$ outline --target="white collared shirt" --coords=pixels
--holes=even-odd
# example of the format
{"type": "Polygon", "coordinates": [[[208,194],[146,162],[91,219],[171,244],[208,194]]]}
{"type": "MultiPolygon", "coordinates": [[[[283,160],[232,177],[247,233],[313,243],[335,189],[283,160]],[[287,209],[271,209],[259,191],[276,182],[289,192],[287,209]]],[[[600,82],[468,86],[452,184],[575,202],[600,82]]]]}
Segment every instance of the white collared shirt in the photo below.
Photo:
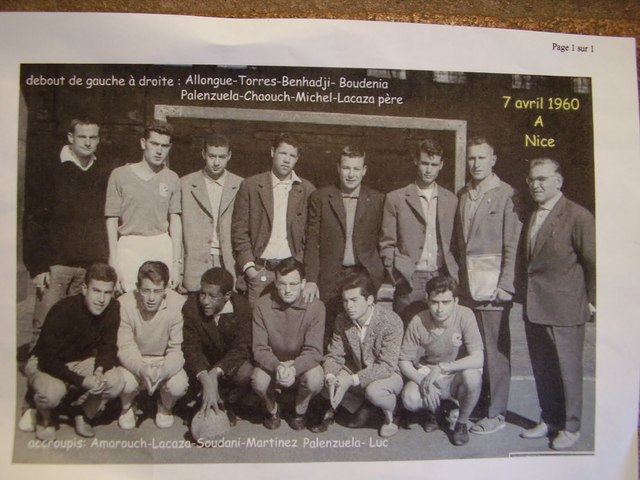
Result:
{"type": "Polygon", "coordinates": [[[289,194],[294,183],[301,183],[300,179],[292,170],[290,178],[283,180],[279,180],[271,171],[271,177],[273,193],[273,222],[269,240],[261,258],[270,259],[284,259],[292,256],[287,237],[287,213],[289,194]]]}
{"type": "Polygon", "coordinates": [[[70,147],[70,145],[66,145],[61,149],[60,156],[60,163],[68,162],[72,162],[79,168],[83,171],[88,171],[96,160],[95,154],[91,155],[89,163],[84,167],[70,147]]]}
{"type": "Polygon", "coordinates": [[[214,317],[214,321],[217,327],[219,323],[220,316],[224,314],[229,314],[234,313],[233,305],[231,301],[232,300],[228,300],[223,307],[214,317]]]}
{"type": "Polygon", "coordinates": [[[205,184],[209,198],[213,220],[213,225],[211,241],[211,255],[220,255],[220,245],[218,233],[218,226],[219,212],[222,195],[227,176],[226,169],[221,176],[216,181],[203,172],[203,176],[205,180],[205,184]]]}
{"type": "Polygon", "coordinates": [[[545,202],[538,205],[538,209],[534,213],[531,226],[529,233],[529,238],[530,252],[534,248],[538,233],[550,213],[562,196],[562,192],[559,193],[545,202]]]}

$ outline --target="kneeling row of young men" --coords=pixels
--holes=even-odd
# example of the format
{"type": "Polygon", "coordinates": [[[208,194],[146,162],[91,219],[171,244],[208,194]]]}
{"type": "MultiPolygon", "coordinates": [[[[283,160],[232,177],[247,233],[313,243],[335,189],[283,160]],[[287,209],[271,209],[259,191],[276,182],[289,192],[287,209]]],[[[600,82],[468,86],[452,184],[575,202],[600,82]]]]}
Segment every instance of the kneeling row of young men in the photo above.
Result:
{"type": "Polygon", "coordinates": [[[307,428],[309,403],[314,396],[321,395],[327,408],[320,421],[308,426],[314,433],[328,430],[340,406],[346,411],[348,428],[366,426],[375,406],[382,411],[384,419],[378,433],[387,438],[399,431],[394,419],[398,394],[409,411],[426,409],[430,412],[424,429],[434,431],[434,416],[442,399],[451,398],[459,405],[459,416],[451,439],[456,446],[468,442],[467,423],[481,391],[482,341],[472,311],[458,304],[456,280],[442,275],[427,282],[428,308],[412,318],[405,333],[401,319],[389,309],[376,304],[373,284],[366,271],[356,271],[345,278],[340,288],[345,312],[339,315],[326,353],[323,357],[325,306],[318,298],[306,303],[304,296],[304,266],[291,257],[277,265],[274,290],[258,299],[252,313],[245,298],[233,292],[233,278],[224,268],[209,269],[202,277],[200,293],[186,298],[169,288],[169,268],[160,261],[145,262],[138,271],[137,289],[113,300],[117,277],[113,268],[105,264],[95,264],[88,269],[81,294],[65,298],[52,307],[25,370],[37,409],[36,436],[44,441],[56,437],[52,411],[68,396],[77,434],[93,438],[92,420],[110,400],[120,396],[122,407],[118,422],[122,429],[136,428],[135,398],[141,391],[159,392],[155,422],[160,429],[174,425],[172,408],[191,389],[195,397],[200,393],[199,416],[225,409],[231,413],[250,386],[265,403],[264,427],[274,429],[281,425],[280,392],[295,388],[295,411],[288,422],[295,431],[307,428]]]}

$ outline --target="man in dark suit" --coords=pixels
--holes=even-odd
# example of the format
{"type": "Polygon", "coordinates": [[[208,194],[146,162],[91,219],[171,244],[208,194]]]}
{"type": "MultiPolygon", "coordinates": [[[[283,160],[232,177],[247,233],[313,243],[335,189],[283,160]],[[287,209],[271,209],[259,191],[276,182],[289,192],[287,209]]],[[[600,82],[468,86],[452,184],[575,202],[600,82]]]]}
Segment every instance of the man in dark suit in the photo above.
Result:
{"type": "Polygon", "coordinates": [[[204,166],[201,170],[184,176],[181,180],[182,215],[184,258],[184,273],[182,285],[189,292],[199,291],[202,274],[211,267],[223,267],[235,277],[235,261],[232,254],[231,239],[231,221],[236,194],[243,179],[226,169],[232,154],[228,137],[221,135],[212,135],[206,138],[202,154],[204,166]]]}
{"type": "Polygon", "coordinates": [[[473,309],[482,335],[485,348],[485,368],[483,373],[488,381],[488,393],[485,387],[484,397],[490,397],[488,413],[471,428],[470,432],[477,434],[491,434],[505,427],[505,421],[511,376],[509,314],[515,289],[514,284],[517,249],[522,225],[516,193],[512,187],[501,181],[493,171],[497,158],[492,144],[486,137],[477,136],[468,141],[467,162],[470,178],[469,183],[458,192],[459,201],[456,222],[456,235],[461,271],[460,279],[464,305],[473,309]]]}
{"type": "Polygon", "coordinates": [[[266,287],[275,280],[274,270],[283,259],[290,257],[303,262],[306,228],[308,197],[315,188],[310,182],[297,176],[294,171],[300,152],[300,146],[297,140],[289,134],[280,134],[276,138],[271,149],[272,163],[271,171],[249,177],[241,184],[236,199],[231,228],[233,250],[238,266],[244,274],[247,284],[249,301],[252,305],[266,287]]]}
{"type": "Polygon", "coordinates": [[[541,422],[520,435],[524,438],[543,438],[558,433],[550,444],[556,450],[571,448],[579,440],[582,402],[582,358],[585,324],[595,312],[595,224],[593,215],[584,208],[565,198],[561,191],[563,179],[558,162],[547,157],[531,161],[527,182],[532,196],[538,207],[531,216],[525,235],[526,281],[524,314],[526,333],[541,410],[541,422]]]}
{"type": "Polygon", "coordinates": [[[437,141],[427,138],[419,143],[414,159],[416,170],[416,180],[407,186],[387,194],[384,207],[380,252],[390,281],[395,285],[394,309],[401,317],[405,309],[412,303],[425,300],[425,286],[430,279],[445,273],[457,279],[458,266],[451,252],[451,246],[457,200],[454,194],[436,183],[437,178],[444,165],[442,157],[443,149],[437,141]]]}
{"type": "Polygon", "coordinates": [[[318,297],[326,304],[327,312],[325,343],[331,338],[334,320],[340,309],[342,301],[338,286],[341,280],[358,268],[364,268],[372,278],[376,292],[383,280],[384,270],[378,251],[378,238],[381,225],[384,196],[380,193],[361,184],[367,170],[365,150],[352,146],[345,146],[342,151],[337,165],[339,184],[326,186],[312,193],[309,199],[307,238],[304,261],[307,278],[304,292],[305,300],[310,301],[318,297]]]}
{"type": "Polygon", "coordinates": [[[200,292],[189,297],[182,310],[184,321],[182,346],[185,359],[185,368],[189,376],[191,387],[200,386],[202,397],[199,413],[207,414],[210,408],[218,412],[222,403],[229,408],[240,399],[242,390],[249,391],[253,367],[250,362],[251,340],[251,311],[247,301],[243,296],[233,292],[233,276],[226,270],[218,266],[206,271],[202,277],[200,292]],[[221,385],[225,390],[220,390],[221,385]]]}

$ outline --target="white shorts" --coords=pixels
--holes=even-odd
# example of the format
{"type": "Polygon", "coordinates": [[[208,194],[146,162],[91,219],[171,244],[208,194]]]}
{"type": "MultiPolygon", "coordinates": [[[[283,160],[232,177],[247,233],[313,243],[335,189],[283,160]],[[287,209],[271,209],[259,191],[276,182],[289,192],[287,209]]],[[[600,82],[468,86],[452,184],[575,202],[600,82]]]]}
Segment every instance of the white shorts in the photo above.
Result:
{"type": "Polygon", "coordinates": [[[145,261],[160,261],[166,264],[171,274],[172,264],[173,266],[173,256],[172,241],[167,232],[159,235],[151,236],[128,235],[120,237],[117,244],[117,252],[118,272],[121,284],[125,291],[130,291],[135,290],[137,281],[137,274],[140,267],[145,261]]]}

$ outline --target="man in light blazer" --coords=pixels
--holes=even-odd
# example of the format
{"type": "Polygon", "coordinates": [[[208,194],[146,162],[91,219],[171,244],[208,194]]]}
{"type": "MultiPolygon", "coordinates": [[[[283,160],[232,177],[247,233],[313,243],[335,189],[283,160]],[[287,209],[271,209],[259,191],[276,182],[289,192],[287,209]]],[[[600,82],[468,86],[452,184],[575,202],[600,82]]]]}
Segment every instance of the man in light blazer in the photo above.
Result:
{"type": "Polygon", "coordinates": [[[458,192],[459,201],[456,222],[457,251],[459,255],[461,271],[460,281],[464,298],[463,303],[474,310],[485,347],[485,379],[484,398],[490,397],[487,415],[470,428],[470,432],[477,434],[491,434],[505,427],[505,422],[511,377],[509,315],[515,289],[514,284],[517,249],[522,226],[518,197],[513,188],[500,180],[493,171],[497,158],[493,145],[487,137],[475,136],[468,141],[467,160],[470,182],[458,192]],[[486,385],[487,378],[489,390],[487,396],[486,385]]]}
{"type": "Polygon", "coordinates": [[[352,428],[360,428],[367,425],[372,413],[371,405],[381,409],[385,419],[379,430],[380,437],[389,437],[397,433],[398,427],[393,418],[398,396],[404,384],[398,366],[398,361],[403,333],[403,325],[401,319],[393,312],[376,304],[372,281],[365,271],[350,274],[341,285],[344,312],[338,315],[333,334],[323,365],[325,376],[325,395],[329,398],[330,406],[320,423],[310,428],[314,433],[325,432],[334,420],[336,410],[340,405],[351,414],[346,426],[352,428]]]}
{"type": "Polygon", "coordinates": [[[330,341],[334,320],[341,308],[342,299],[338,288],[340,281],[359,267],[365,269],[372,278],[376,292],[384,280],[384,268],[378,252],[378,240],[381,226],[384,195],[361,184],[367,170],[365,151],[359,147],[347,145],[343,148],[337,164],[339,183],[335,185],[328,185],[312,193],[309,199],[307,238],[304,260],[306,273],[305,300],[310,301],[318,297],[325,303],[327,310],[325,345],[330,341]]]}
{"type": "Polygon", "coordinates": [[[589,211],[564,197],[561,191],[563,179],[558,162],[547,157],[531,161],[527,182],[532,196],[538,207],[532,214],[525,233],[523,255],[526,259],[525,292],[525,329],[541,411],[541,422],[531,429],[522,432],[522,438],[543,438],[557,433],[550,446],[557,450],[571,448],[579,440],[582,403],[582,359],[585,324],[595,312],[595,223],[593,215],[589,211]]]}
{"type": "Polygon", "coordinates": [[[230,272],[235,279],[236,274],[235,261],[232,253],[231,238],[231,222],[236,194],[243,179],[226,169],[232,155],[229,139],[223,135],[215,134],[206,138],[202,156],[205,164],[201,170],[184,176],[181,180],[182,213],[184,260],[184,273],[182,285],[188,292],[200,291],[200,281],[204,272],[213,267],[221,267],[230,272]]]}
{"type": "Polygon", "coordinates": [[[407,307],[414,302],[425,300],[425,287],[428,280],[440,275],[449,275],[457,279],[458,273],[458,266],[452,253],[451,248],[457,200],[454,194],[435,182],[444,165],[443,150],[438,141],[428,138],[418,144],[414,157],[414,163],[416,167],[416,179],[411,184],[387,194],[384,207],[380,253],[390,281],[395,286],[394,311],[402,316],[407,307]]]}
{"type": "Polygon", "coordinates": [[[308,197],[316,189],[310,182],[299,177],[294,171],[300,152],[300,144],[291,134],[279,134],[275,139],[271,149],[272,167],[270,171],[247,178],[241,185],[238,192],[232,218],[232,244],[237,265],[244,275],[247,283],[248,299],[252,305],[267,286],[274,281],[276,266],[290,256],[303,263],[305,241],[308,197]]]}

